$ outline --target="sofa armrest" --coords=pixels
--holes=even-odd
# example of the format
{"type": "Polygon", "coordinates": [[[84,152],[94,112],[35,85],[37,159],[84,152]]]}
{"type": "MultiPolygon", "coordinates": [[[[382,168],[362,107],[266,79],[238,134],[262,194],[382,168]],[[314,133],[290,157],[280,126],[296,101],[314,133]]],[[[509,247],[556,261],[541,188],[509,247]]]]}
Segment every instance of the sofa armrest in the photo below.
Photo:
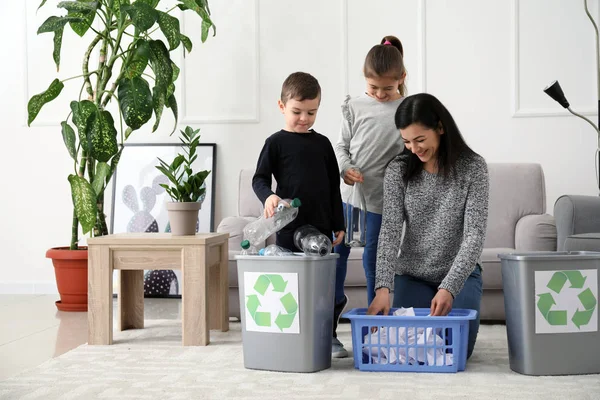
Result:
{"type": "Polygon", "coordinates": [[[563,195],[557,199],[554,205],[554,215],[556,220],[557,234],[557,250],[563,251],[566,238],[571,235],[587,233],[596,233],[600,232],[600,197],[596,196],[568,195],[563,195]]]}
{"type": "Polygon", "coordinates": [[[243,230],[246,225],[251,222],[257,220],[257,218],[251,217],[236,217],[227,217],[222,220],[219,224],[217,228],[217,232],[229,233],[229,247],[228,245],[230,251],[239,251],[241,247],[241,243],[243,239],[243,230]]]}
{"type": "Polygon", "coordinates": [[[537,215],[526,215],[518,220],[515,229],[515,249],[519,251],[556,251],[557,235],[555,220],[553,216],[548,214],[539,214],[537,215]]]}

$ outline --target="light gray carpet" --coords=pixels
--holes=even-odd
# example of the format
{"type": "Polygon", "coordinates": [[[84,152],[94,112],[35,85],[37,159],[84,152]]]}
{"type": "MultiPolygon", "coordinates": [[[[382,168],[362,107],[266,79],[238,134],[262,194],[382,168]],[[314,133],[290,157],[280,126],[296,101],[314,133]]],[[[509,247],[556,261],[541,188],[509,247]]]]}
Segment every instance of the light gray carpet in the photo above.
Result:
{"type": "MultiPolygon", "coordinates": [[[[469,361],[465,372],[453,374],[403,373],[376,373],[355,371],[351,358],[334,361],[331,369],[311,374],[282,373],[250,370],[244,368],[243,363],[240,323],[231,323],[230,333],[211,332],[211,345],[204,347],[182,347],[180,322],[172,320],[147,321],[145,330],[115,332],[115,344],[111,346],[81,346],[32,370],[0,383],[0,399],[257,399],[414,399],[442,400],[451,399],[481,399],[600,400],[600,375],[587,375],[544,377],[534,377],[517,374],[509,369],[505,326],[482,326],[474,355],[469,361]]],[[[342,324],[340,338],[345,343],[350,344],[349,324],[342,324]]]]}

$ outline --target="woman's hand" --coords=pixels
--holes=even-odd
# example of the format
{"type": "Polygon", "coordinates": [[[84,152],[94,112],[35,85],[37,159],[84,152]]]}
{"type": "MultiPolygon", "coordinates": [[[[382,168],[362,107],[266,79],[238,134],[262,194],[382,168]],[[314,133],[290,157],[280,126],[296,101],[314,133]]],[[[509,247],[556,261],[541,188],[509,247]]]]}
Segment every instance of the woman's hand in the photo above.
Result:
{"type": "Polygon", "coordinates": [[[265,218],[269,218],[273,216],[275,212],[276,211],[274,211],[281,199],[280,197],[274,194],[268,197],[265,202],[264,207],[264,216],[265,218]]]}
{"type": "Polygon", "coordinates": [[[446,316],[452,310],[453,298],[451,293],[445,289],[439,289],[437,293],[432,300],[431,304],[430,315],[433,316],[446,316]]]}
{"type": "Polygon", "coordinates": [[[383,287],[376,290],[376,295],[372,302],[367,311],[367,315],[376,315],[383,311],[383,315],[388,315],[390,310],[390,299],[389,301],[390,289],[383,287]]]}
{"type": "Polygon", "coordinates": [[[338,231],[336,232],[335,233],[335,239],[332,244],[333,246],[337,246],[338,244],[342,243],[343,240],[345,235],[345,231],[338,231]]]}
{"type": "Polygon", "coordinates": [[[343,179],[346,184],[352,186],[356,182],[364,183],[363,182],[364,180],[362,174],[357,170],[353,168],[348,168],[345,173],[343,179]]]}

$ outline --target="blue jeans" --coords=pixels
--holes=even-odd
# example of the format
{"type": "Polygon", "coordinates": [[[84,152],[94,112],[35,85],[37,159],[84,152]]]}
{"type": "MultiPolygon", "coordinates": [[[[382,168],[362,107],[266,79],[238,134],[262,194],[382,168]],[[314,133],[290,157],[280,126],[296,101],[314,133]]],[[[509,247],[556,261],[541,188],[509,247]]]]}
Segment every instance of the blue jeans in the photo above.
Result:
{"type": "MultiPolygon", "coordinates": [[[[394,290],[393,307],[397,308],[400,307],[430,308],[432,299],[436,295],[439,284],[428,282],[406,275],[395,275],[394,290]]],[[[473,309],[477,311],[477,318],[473,320],[469,321],[469,333],[467,355],[468,359],[471,355],[474,348],[478,332],[480,321],[479,313],[482,294],[482,271],[478,264],[475,269],[467,279],[462,290],[456,297],[453,302],[453,308],[473,309]]]]}
{"type": "MultiPolygon", "coordinates": [[[[367,285],[367,305],[370,305],[375,296],[374,290],[375,282],[376,263],[378,239],[380,231],[382,219],[382,215],[367,211],[366,224],[366,243],[363,254],[363,266],[365,273],[367,285]]],[[[344,286],[347,269],[347,262],[351,248],[347,247],[344,242],[334,247],[334,252],[340,255],[336,262],[336,277],[335,300],[336,304],[340,304],[344,299],[344,286]]],[[[343,207],[345,216],[346,210],[346,205],[344,202],[343,207]]]]}

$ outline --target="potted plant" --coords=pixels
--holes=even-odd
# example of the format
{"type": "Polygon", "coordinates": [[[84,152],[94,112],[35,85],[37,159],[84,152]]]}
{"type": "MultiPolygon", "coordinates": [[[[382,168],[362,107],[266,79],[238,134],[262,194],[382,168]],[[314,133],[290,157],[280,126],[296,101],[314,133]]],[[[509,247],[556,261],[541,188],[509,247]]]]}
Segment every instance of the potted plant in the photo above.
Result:
{"type": "MultiPolygon", "coordinates": [[[[61,300],[56,303],[59,310],[87,311],[87,248],[79,246],[79,226],[83,234],[99,236],[108,234],[104,205],[104,192],[117,167],[124,143],[133,131],[140,129],[155,115],[152,132],[158,128],[165,107],[172,111],[177,125],[178,109],[175,97],[175,84],[180,70],[171,59],[170,52],[182,47],[184,52],[192,50],[192,41],[181,32],[179,19],[170,13],[177,9],[194,12],[201,18],[202,41],[206,41],[211,27],[216,35],[215,27],[211,19],[207,0],[178,0],[179,4],[165,11],[158,10],[158,0],[77,0],[58,2],[58,8],[67,11],[63,16],[51,16],[39,26],[38,33],[54,33],[53,58],[58,71],[63,37],[66,25],[81,38],[88,30],[95,33],[82,58],[80,75],[60,80],[55,78],[46,90],[31,97],[28,103],[28,126],[32,123],[44,105],[58,97],[63,89],[65,82],[77,79],[81,88],[79,97],[72,100],[65,110],[65,119],[61,123],[62,135],[69,157],[73,159],[74,171],[68,176],[74,210],[71,225],[71,246],[51,249],[47,253],[47,257],[52,258],[61,300]],[[96,50],[99,54],[97,66],[90,66],[90,57],[96,50]],[[167,44],[155,36],[158,29],[166,39],[167,44]]],[[[43,0],[38,8],[46,4],[43,0]]]]}
{"type": "Polygon", "coordinates": [[[158,158],[160,165],[155,167],[166,176],[172,184],[160,184],[166,191],[173,201],[166,204],[172,235],[194,235],[196,231],[196,225],[201,204],[200,200],[205,192],[205,180],[211,171],[205,170],[194,173],[191,165],[197,158],[196,150],[200,140],[199,129],[195,130],[188,126],[181,133],[180,141],[182,142],[184,154],[178,154],[170,164],[158,158]]]}

